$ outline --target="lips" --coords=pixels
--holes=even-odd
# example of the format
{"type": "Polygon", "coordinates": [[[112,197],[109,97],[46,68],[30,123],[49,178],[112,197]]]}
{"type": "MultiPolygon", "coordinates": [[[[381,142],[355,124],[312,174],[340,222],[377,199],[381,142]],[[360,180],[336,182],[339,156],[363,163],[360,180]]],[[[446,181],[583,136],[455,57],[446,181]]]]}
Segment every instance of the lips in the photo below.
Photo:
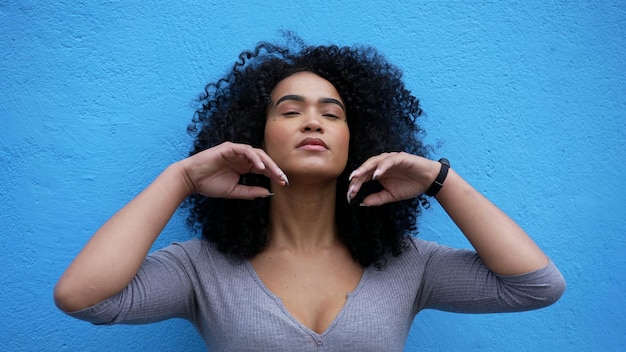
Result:
{"type": "Polygon", "coordinates": [[[328,147],[324,141],[318,138],[307,138],[303,140],[295,147],[298,148],[307,146],[318,147],[322,147],[326,149],[328,149],[328,147]]]}

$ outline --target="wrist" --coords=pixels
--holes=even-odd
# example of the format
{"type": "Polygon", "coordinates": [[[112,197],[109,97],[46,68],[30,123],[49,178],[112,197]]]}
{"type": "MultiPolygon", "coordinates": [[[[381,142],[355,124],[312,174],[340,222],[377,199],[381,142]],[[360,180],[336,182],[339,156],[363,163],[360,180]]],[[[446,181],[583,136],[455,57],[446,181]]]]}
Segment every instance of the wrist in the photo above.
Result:
{"type": "Polygon", "coordinates": [[[425,193],[425,195],[433,197],[443,188],[446,179],[450,168],[450,162],[445,158],[440,158],[439,161],[440,167],[436,177],[425,193]]]}
{"type": "Polygon", "coordinates": [[[186,171],[185,167],[181,160],[167,167],[163,172],[162,176],[167,179],[170,184],[176,189],[175,193],[178,193],[183,199],[195,193],[196,192],[194,184],[186,171]]]}

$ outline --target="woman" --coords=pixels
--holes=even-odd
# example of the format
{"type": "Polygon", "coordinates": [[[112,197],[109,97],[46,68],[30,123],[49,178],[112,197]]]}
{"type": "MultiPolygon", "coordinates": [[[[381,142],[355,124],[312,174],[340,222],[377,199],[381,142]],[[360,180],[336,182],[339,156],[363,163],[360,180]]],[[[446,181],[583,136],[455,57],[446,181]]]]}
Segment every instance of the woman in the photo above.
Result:
{"type": "Polygon", "coordinates": [[[251,52],[243,52],[229,75],[207,87],[191,130],[197,133],[191,156],[168,167],[142,192],[99,229],[61,277],[55,289],[55,301],[60,308],[71,315],[97,324],[145,323],[176,317],[190,319],[211,351],[279,350],[372,351],[402,351],[412,320],[420,310],[429,308],[460,312],[500,312],[536,309],[557,301],[564,289],[563,277],[547,257],[518,225],[463,180],[445,161],[427,160],[427,149],[418,138],[421,130],[415,120],[422,113],[417,99],[404,87],[400,71],[371,48],[303,47],[293,49],[262,43],[251,52]],[[426,193],[439,202],[477,251],[458,250],[413,238],[420,207],[430,205],[426,193]],[[191,212],[189,223],[202,230],[203,238],[169,246],[146,257],[150,247],[176,209],[186,199],[191,212]]]}

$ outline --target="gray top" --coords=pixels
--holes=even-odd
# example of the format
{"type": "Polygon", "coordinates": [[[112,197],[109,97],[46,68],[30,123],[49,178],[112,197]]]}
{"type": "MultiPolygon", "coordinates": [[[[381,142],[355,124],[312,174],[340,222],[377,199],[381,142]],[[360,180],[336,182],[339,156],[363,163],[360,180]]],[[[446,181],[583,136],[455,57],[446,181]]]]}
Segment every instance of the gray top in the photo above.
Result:
{"type": "Polygon", "coordinates": [[[354,291],[348,294],[346,304],[324,333],[318,334],[305,326],[291,316],[280,300],[261,281],[249,261],[233,258],[220,253],[210,242],[196,239],[181,243],[175,243],[148,256],[133,281],[120,293],[94,306],[69,314],[96,324],[136,324],[153,322],[176,317],[187,319],[197,328],[210,351],[402,351],[413,319],[420,310],[427,308],[468,313],[509,312],[535,309],[552,304],[560,297],[565,287],[564,279],[553,263],[535,272],[516,276],[499,276],[489,271],[474,251],[453,249],[418,239],[412,239],[412,245],[399,257],[389,257],[382,270],[371,267],[366,268],[360,282],[354,291]]]}

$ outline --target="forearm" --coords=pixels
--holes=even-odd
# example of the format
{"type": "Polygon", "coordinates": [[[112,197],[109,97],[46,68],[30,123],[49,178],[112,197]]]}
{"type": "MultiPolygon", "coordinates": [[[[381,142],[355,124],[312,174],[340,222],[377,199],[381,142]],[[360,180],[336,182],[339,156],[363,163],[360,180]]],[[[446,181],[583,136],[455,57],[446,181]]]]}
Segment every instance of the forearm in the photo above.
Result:
{"type": "Polygon", "coordinates": [[[451,168],[443,186],[436,197],[438,201],[471,243],[483,261],[493,272],[503,275],[516,275],[530,272],[546,266],[549,260],[534,242],[513,220],[477,191],[457,174],[451,168]]]}
{"type": "Polygon", "coordinates": [[[176,164],[168,168],[150,185],[104,224],[93,236],[64,273],[55,287],[55,301],[60,308],[66,311],[75,311],[95,304],[121,291],[134,277],[153,243],[167,223],[176,209],[188,194],[188,188],[176,164]]]}

